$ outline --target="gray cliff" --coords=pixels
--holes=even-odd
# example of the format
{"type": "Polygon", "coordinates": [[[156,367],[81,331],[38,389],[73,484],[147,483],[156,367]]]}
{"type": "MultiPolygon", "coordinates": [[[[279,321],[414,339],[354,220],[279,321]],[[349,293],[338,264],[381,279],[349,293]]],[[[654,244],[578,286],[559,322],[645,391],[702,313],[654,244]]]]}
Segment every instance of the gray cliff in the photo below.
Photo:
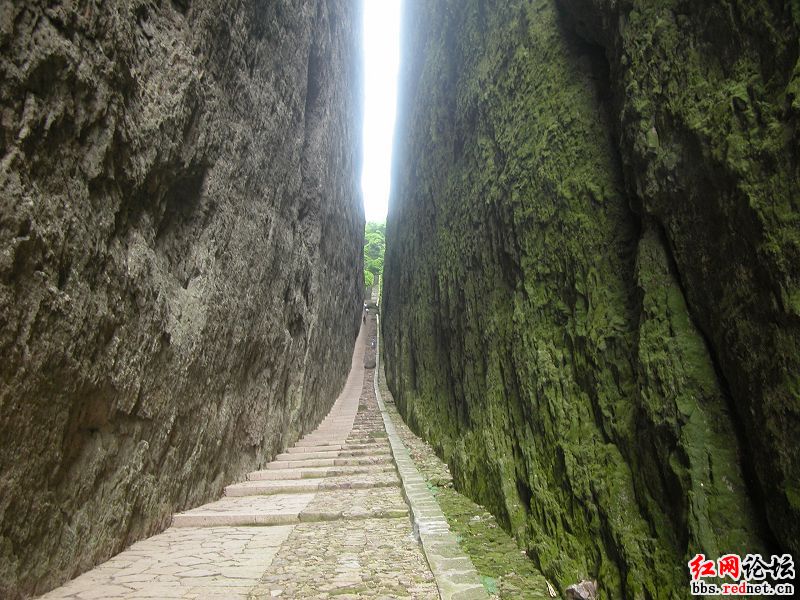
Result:
{"type": "Polygon", "coordinates": [[[357,178],[360,162],[359,16],[356,4],[347,0],[266,2],[251,0],[57,2],[12,0],[0,5],[0,462],[0,597],[15,597],[43,591],[109,557],[133,541],[165,527],[172,512],[215,498],[225,483],[262,464],[322,418],[345,380],[360,319],[362,213],[357,178]]]}

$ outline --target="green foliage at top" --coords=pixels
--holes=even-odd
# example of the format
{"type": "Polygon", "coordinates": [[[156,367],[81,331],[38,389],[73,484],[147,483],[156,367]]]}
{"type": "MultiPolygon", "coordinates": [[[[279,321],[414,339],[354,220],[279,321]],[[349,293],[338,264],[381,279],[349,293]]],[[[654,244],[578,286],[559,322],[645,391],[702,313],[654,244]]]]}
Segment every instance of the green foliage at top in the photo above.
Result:
{"type": "Polygon", "coordinates": [[[371,287],[377,278],[383,271],[385,247],[385,223],[368,222],[365,227],[364,250],[364,267],[365,271],[364,276],[366,286],[371,287]]]}

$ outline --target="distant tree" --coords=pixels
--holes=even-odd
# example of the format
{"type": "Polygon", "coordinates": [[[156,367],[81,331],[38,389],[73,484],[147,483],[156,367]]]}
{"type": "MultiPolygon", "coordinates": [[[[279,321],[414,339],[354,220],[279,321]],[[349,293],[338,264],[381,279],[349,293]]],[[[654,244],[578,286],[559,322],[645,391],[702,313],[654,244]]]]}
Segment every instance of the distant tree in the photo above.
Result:
{"type": "Polygon", "coordinates": [[[365,227],[364,248],[364,266],[365,272],[364,277],[366,286],[369,287],[373,285],[376,278],[382,274],[383,270],[385,247],[385,223],[368,222],[365,227]]]}

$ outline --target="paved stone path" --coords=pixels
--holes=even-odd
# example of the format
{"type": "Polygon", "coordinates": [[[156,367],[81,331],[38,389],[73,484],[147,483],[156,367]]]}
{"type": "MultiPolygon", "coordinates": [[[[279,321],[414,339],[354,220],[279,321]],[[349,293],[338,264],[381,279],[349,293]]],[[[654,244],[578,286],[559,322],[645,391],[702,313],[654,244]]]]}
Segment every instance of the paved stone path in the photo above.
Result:
{"type": "Polygon", "coordinates": [[[487,597],[474,589],[467,595],[460,593],[464,585],[442,589],[441,577],[431,571],[429,554],[419,543],[420,524],[412,523],[405,489],[392,455],[398,451],[396,436],[389,440],[373,386],[373,369],[364,370],[364,352],[375,352],[366,342],[376,332],[372,318],[359,335],[346,387],[321,425],[261,470],[249,474],[246,481],[227,486],[223,499],[174,515],[171,527],[161,534],[137,543],[113,558],[42,597],[47,599],[196,598],[201,599],[260,598],[407,598],[418,599],[487,597]]]}

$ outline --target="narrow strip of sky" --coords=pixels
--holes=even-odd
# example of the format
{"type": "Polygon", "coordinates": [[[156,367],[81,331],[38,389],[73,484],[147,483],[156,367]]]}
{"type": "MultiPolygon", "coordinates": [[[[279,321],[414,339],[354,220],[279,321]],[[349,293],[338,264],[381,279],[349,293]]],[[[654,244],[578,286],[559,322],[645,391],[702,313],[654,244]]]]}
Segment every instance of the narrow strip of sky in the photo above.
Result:
{"type": "Polygon", "coordinates": [[[390,187],[392,142],[395,119],[399,54],[400,0],[364,0],[363,20],[364,62],[364,101],[362,189],[366,221],[384,221],[387,213],[390,187]]]}

